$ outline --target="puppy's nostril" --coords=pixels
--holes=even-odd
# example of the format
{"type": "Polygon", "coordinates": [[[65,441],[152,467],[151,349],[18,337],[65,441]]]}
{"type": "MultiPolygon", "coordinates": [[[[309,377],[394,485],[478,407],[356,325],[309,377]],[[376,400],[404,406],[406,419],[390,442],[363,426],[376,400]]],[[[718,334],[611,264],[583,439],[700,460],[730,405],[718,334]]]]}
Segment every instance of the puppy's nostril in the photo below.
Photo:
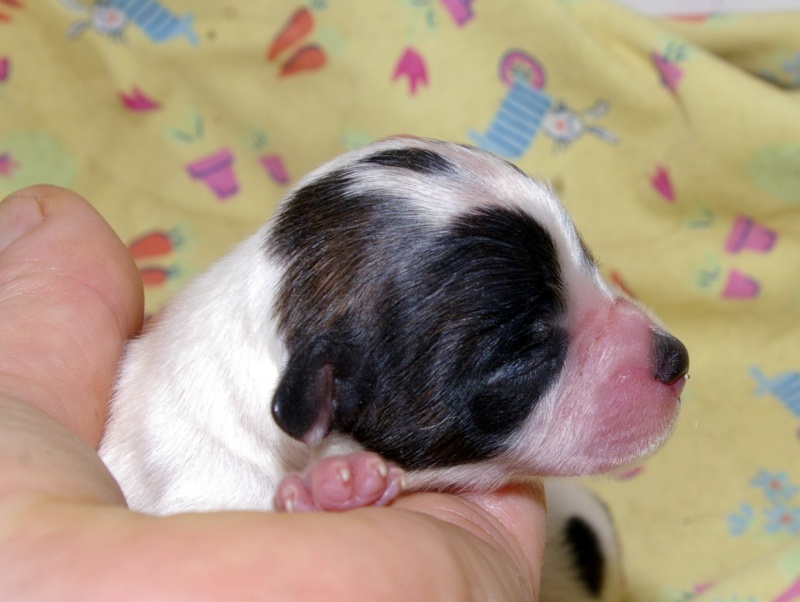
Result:
{"type": "Polygon", "coordinates": [[[654,332],[652,361],[653,365],[653,374],[656,379],[667,385],[672,385],[687,375],[689,367],[689,358],[687,349],[678,339],[664,332],[654,332]]]}

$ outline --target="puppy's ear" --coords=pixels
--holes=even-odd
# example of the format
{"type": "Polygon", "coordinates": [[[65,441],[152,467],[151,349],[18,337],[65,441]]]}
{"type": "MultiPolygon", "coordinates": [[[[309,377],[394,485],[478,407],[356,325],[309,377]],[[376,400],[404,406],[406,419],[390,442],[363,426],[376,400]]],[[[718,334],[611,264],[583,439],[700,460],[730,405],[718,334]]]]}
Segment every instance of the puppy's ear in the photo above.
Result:
{"type": "Polygon", "coordinates": [[[292,437],[311,445],[315,444],[329,433],[336,417],[357,407],[360,401],[358,381],[361,361],[355,347],[342,342],[329,335],[324,335],[297,349],[292,355],[278,385],[272,401],[272,415],[279,427],[292,437]]]}

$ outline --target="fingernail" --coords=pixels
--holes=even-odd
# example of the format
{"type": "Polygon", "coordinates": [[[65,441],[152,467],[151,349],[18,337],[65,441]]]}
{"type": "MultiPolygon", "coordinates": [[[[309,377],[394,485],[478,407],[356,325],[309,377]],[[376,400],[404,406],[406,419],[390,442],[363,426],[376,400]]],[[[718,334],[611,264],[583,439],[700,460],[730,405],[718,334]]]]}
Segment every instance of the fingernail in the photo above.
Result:
{"type": "Polygon", "coordinates": [[[0,203],[0,253],[21,236],[43,222],[44,218],[39,204],[35,199],[13,196],[0,203]]]}

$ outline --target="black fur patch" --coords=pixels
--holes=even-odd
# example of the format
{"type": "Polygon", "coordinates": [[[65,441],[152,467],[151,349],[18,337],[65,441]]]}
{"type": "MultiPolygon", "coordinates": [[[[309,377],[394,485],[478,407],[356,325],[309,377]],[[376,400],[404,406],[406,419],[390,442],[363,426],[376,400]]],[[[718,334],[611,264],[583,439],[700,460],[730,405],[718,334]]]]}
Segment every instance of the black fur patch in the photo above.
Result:
{"type": "MultiPolygon", "coordinates": [[[[557,253],[551,236],[533,218],[522,212],[491,206],[462,215],[450,227],[434,226],[415,212],[413,202],[402,197],[402,190],[354,194],[350,185],[357,172],[342,169],[300,189],[278,215],[269,249],[287,264],[276,312],[291,355],[309,347],[315,338],[333,334],[362,361],[346,384],[352,398],[337,400],[332,429],[352,435],[359,443],[408,469],[451,466],[493,457],[507,447],[510,433],[518,429],[561,370],[569,339],[562,325],[565,311],[557,253]]],[[[315,417],[297,418],[301,424],[312,424],[315,417]]]]}
{"type": "Polygon", "coordinates": [[[605,559],[597,535],[585,521],[577,517],[572,517],[566,522],[564,538],[572,556],[573,566],[581,582],[589,593],[596,598],[600,598],[604,587],[605,559]]]}
{"type": "Polygon", "coordinates": [[[421,148],[401,148],[381,151],[362,159],[362,163],[407,169],[425,175],[435,175],[440,173],[453,172],[455,168],[446,158],[435,152],[421,148]]]}
{"type": "Polygon", "coordinates": [[[357,373],[360,362],[354,355],[354,350],[340,343],[340,337],[331,334],[315,338],[308,346],[294,353],[282,376],[281,381],[273,397],[272,414],[278,425],[290,436],[308,443],[314,443],[327,434],[332,426],[334,412],[346,402],[359,403],[358,390],[350,385],[359,382],[361,375],[357,373]]]}

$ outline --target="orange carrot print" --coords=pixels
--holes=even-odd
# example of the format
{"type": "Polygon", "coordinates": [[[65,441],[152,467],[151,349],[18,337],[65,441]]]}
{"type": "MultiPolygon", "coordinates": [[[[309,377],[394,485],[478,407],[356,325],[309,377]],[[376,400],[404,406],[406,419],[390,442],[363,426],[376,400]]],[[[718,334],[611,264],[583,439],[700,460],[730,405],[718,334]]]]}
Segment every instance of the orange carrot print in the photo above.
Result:
{"type": "Polygon", "coordinates": [[[314,23],[312,13],[306,8],[301,8],[293,14],[273,41],[269,49],[267,56],[268,60],[272,60],[282,52],[296,43],[313,31],[314,23]]]}
{"type": "Polygon", "coordinates": [[[163,256],[173,252],[180,243],[177,234],[173,229],[169,231],[153,231],[143,235],[133,240],[128,246],[129,251],[134,259],[139,259],[163,256]]]}
{"type": "Polygon", "coordinates": [[[140,276],[144,287],[155,287],[163,285],[172,277],[174,277],[177,273],[177,269],[173,267],[164,268],[155,266],[150,267],[145,267],[140,269],[140,276]]]}
{"type": "Polygon", "coordinates": [[[610,279],[617,287],[628,295],[632,298],[635,298],[635,296],[619,272],[613,270],[610,275],[610,279]]]}
{"type": "Polygon", "coordinates": [[[281,67],[280,76],[284,77],[295,74],[300,72],[318,69],[324,65],[326,61],[326,56],[322,48],[316,45],[309,45],[301,48],[281,67]]]}
{"type": "MultiPolygon", "coordinates": [[[[20,0],[0,0],[0,4],[15,8],[21,9],[25,7],[20,0]]],[[[0,11],[0,22],[10,22],[12,19],[11,15],[0,11]]]]}

